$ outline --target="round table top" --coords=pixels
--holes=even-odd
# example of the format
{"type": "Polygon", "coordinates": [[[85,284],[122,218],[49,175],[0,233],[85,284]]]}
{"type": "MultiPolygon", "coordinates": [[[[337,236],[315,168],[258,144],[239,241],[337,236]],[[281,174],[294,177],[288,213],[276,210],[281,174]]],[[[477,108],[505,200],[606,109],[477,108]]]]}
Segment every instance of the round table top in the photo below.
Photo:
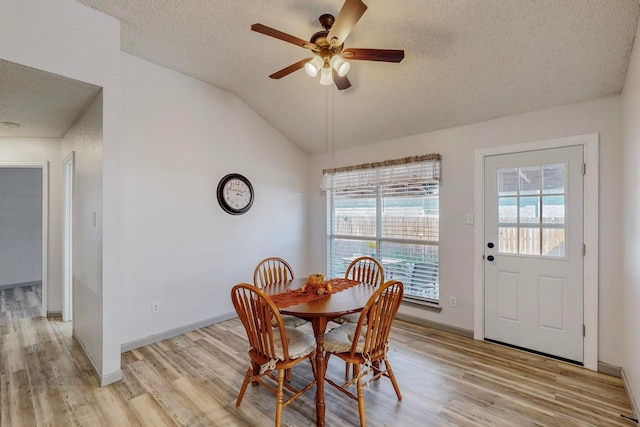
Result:
{"type": "MultiPolygon", "coordinates": [[[[315,300],[288,306],[280,309],[280,313],[305,318],[322,317],[326,317],[330,319],[339,317],[348,314],[360,312],[371,296],[376,291],[375,287],[362,283],[339,292],[315,300]]],[[[306,282],[308,278],[297,278],[289,281],[266,286],[262,290],[269,295],[275,295],[285,292],[289,289],[297,289],[302,287],[306,282]]]]}

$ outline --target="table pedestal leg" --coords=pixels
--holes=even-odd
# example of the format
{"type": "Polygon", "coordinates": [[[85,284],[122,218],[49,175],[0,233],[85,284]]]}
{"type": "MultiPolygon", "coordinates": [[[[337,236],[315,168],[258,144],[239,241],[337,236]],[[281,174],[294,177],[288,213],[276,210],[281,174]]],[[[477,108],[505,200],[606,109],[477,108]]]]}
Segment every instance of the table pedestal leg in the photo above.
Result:
{"type": "Polygon", "coordinates": [[[312,320],[312,324],[317,345],[316,361],[317,385],[316,398],[317,426],[324,426],[325,424],[324,381],[325,377],[325,357],[323,344],[327,322],[327,319],[323,317],[314,317],[312,320]]]}

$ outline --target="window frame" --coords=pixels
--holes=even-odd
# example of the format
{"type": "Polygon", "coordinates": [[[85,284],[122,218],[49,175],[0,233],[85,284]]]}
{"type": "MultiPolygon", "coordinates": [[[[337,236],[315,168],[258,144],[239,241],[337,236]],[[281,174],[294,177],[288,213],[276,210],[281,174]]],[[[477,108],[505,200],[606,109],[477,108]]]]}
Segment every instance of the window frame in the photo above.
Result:
{"type": "MultiPolygon", "coordinates": [[[[429,306],[439,306],[440,299],[439,262],[439,252],[440,186],[439,177],[440,155],[428,155],[437,157],[433,167],[435,171],[434,178],[414,181],[431,189],[431,195],[425,190],[425,194],[413,196],[418,200],[424,198],[424,200],[436,198],[437,213],[430,209],[429,214],[437,218],[436,240],[430,239],[413,239],[397,237],[383,237],[383,221],[384,201],[387,196],[383,195],[385,185],[392,184],[388,182],[380,182],[370,183],[352,188],[375,187],[375,236],[335,234],[336,228],[336,215],[337,203],[340,199],[336,188],[324,188],[327,192],[327,274],[336,275],[337,266],[336,257],[339,257],[336,247],[339,241],[347,241],[369,243],[374,242],[375,252],[369,253],[375,255],[375,259],[384,260],[385,245],[391,244],[404,245],[410,255],[413,246],[422,246],[421,255],[426,258],[434,256],[431,252],[435,252],[435,262],[429,265],[429,271],[433,271],[435,265],[435,271],[434,280],[427,283],[435,285],[435,291],[428,291],[436,296],[426,296],[408,292],[406,283],[404,297],[405,301],[429,306]]],[[[344,170],[350,172],[362,168],[361,165],[341,170],[324,171],[326,177],[327,173],[338,174],[344,170]]],[[[389,161],[370,165],[375,168],[377,164],[391,169],[396,166],[389,161]]],[[[421,263],[426,265],[426,262],[406,260],[406,266],[412,265],[414,269],[416,264],[421,263]]],[[[394,279],[393,274],[388,274],[385,267],[385,280],[394,279]]],[[[433,157],[423,162],[433,161],[433,157]]],[[[425,273],[415,273],[411,274],[425,275],[425,273]]],[[[408,275],[405,279],[413,280],[408,275]]],[[[398,194],[397,199],[404,197],[398,194]]],[[[403,163],[397,163],[398,168],[403,163]]]]}

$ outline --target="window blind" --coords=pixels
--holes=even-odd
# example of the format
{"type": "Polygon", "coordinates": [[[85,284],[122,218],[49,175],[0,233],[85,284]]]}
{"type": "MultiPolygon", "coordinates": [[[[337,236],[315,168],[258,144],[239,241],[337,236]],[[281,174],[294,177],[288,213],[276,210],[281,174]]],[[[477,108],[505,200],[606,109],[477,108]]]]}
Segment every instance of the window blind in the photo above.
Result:
{"type": "Polygon", "coordinates": [[[409,157],[402,159],[374,163],[370,163],[347,167],[324,170],[321,189],[326,191],[331,190],[355,189],[386,184],[412,184],[432,182],[438,182],[440,178],[440,154],[430,154],[429,155],[409,157]]]}
{"type": "Polygon", "coordinates": [[[328,193],[327,226],[328,244],[328,273],[334,277],[343,275],[347,265],[357,256],[365,255],[374,257],[382,263],[385,273],[385,280],[396,279],[404,281],[406,297],[438,301],[438,264],[440,155],[433,154],[383,162],[349,167],[324,171],[323,187],[328,193]]]}

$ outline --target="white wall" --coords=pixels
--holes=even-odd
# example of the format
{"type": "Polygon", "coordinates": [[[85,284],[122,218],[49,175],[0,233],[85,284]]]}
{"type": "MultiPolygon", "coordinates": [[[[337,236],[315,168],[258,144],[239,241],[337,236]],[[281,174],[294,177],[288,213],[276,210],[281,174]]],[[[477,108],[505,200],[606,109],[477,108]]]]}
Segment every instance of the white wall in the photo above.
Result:
{"type": "Polygon", "coordinates": [[[127,54],[122,54],[123,92],[122,193],[122,316],[123,322],[122,341],[125,345],[176,329],[235,313],[230,298],[231,287],[240,282],[252,282],[255,265],[267,256],[280,256],[289,260],[298,276],[307,274],[307,225],[308,157],[233,94],[127,54]],[[227,173],[240,173],[249,178],[255,190],[255,201],[250,211],[240,216],[229,215],[219,207],[216,197],[217,183],[227,173]],[[160,303],[160,313],[151,314],[151,302],[160,303]]]}
{"type": "MultiPolygon", "coordinates": [[[[637,411],[640,397],[640,250],[640,122],[638,118],[640,114],[640,38],[636,35],[623,92],[623,136],[624,145],[622,191],[625,196],[622,201],[622,222],[624,231],[622,244],[623,250],[623,264],[621,304],[623,317],[622,338],[622,349],[623,367],[627,381],[635,400],[637,411]]],[[[636,418],[640,415],[636,412],[636,418]]]]}
{"type": "Polygon", "coordinates": [[[474,149],[600,132],[600,299],[599,360],[617,366],[621,366],[620,349],[622,339],[619,333],[622,323],[619,307],[621,296],[621,228],[619,207],[622,201],[620,165],[622,161],[620,124],[621,116],[621,102],[619,96],[523,114],[440,131],[406,137],[360,147],[337,150],[334,157],[319,155],[313,157],[310,170],[310,240],[318,243],[311,246],[310,265],[313,270],[326,271],[326,245],[319,242],[326,242],[325,194],[319,190],[322,169],[430,153],[440,153],[442,157],[442,177],[440,199],[440,296],[445,301],[450,296],[457,296],[457,308],[443,304],[440,314],[406,306],[401,307],[401,312],[462,329],[473,330],[473,226],[465,224],[466,214],[474,211],[473,177],[474,171],[474,149]]]}
{"type": "Polygon", "coordinates": [[[94,317],[93,327],[86,337],[76,337],[82,342],[94,339],[101,342],[99,353],[93,354],[94,346],[85,346],[103,385],[120,378],[120,328],[118,311],[120,306],[120,240],[119,158],[121,103],[120,60],[120,34],[118,21],[72,0],[3,0],[0,16],[0,58],[104,87],[103,104],[103,192],[103,252],[101,276],[102,294],[86,296],[93,299],[86,302],[90,305],[100,305],[103,309],[90,315],[94,317]]]}
{"type": "Polygon", "coordinates": [[[52,312],[60,312],[62,305],[61,299],[62,291],[62,210],[62,176],[60,140],[55,138],[0,138],[0,162],[49,162],[49,198],[48,221],[49,233],[47,289],[47,311],[52,312]]]}
{"type": "Polygon", "coordinates": [[[36,168],[6,168],[0,167],[0,286],[13,285],[30,282],[42,281],[42,169],[36,168]]]}
{"type": "MultiPolygon", "coordinates": [[[[78,120],[62,139],[62,158],[67,157],[71,152],[75,152],[74,162],[73,233],[73,304],[73,324],[74,334],[81,342],[86,351],[92,358],[103,353],[102,335],[94,333],[102,328],[101,321],[103,317],[103,280],[102,276],[103,266],[103,208],[102,163],[103,95],[101,91],[78,120]]],[[[58,167],[63,168],[62,163],[58,167]]],[[[94,363],[100,363],[94,359],[94,363]]]]}

